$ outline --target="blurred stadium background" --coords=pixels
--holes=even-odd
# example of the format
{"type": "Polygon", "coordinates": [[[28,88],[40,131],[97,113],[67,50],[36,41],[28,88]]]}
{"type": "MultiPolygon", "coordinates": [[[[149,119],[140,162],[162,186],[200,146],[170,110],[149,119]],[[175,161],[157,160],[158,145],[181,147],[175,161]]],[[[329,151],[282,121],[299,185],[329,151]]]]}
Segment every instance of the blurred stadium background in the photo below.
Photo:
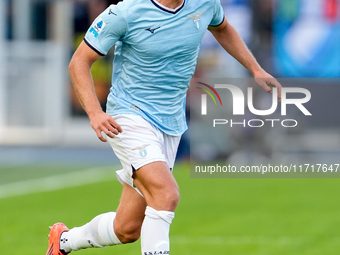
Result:
{"type": "MultiPolygon", "coordinates": [[[[119,164],[109,146],[100,142],[92,130],[72,88],[67,69],[69,60],[94,18],[109,5],[119,1],[99,0],[0,0],[0,242],[4,254],[44,254],[47,244],[47,226],[61,220],[71,227],[82,224],[97,214],[115,209],[118,203],[121,187],[115,180],[113,170],[119,169],[119,164]]],[[[338,254],[340,239],[337,226],[340,222],[338,195],[340,190],[339,180],[245,180],[198,180],[189,178],[189,134],[185,133],[180,147],[175,175],[181,187],[182,195],[181,201],[171,234],[173,238],[172,249],[174,254],[297,254],[338,254]]],[[[340,0],[221,0],[228,20],[239,32],[262,66],[275,77],[286,78],[340,78],[340,0]]],[[[317,114],[318,119],[294,133],[286,133],[281,145],[271,148],[278,159],[289,153],[300,159],[339,159],[340,139],[337,96],[340,92],[340,87],[333,86],[332,98],[320,89],[315,91],[320,95],[315,103],[311,102],[314,112],[318,111],[320,102],[329,102],[327,114],[317,114]]],[[[250,74],[219,47],[208,32],[203,41],[195,78],[247,78],[250,74]]],[[[242,134],[225,133],[226,140],[212,137],[206,147],[210,152],[212,147],[222,147],[223,156],[247,161],[248,150],[243,144],[252,144],[251,148],[266,147],[267,140],[262,139],[264,133],[243,134],[246,140],[240,138],[242,134]]],[[[98,97],[104,109],[109,88],[114,49],[93,66],[93,76],[98,97]]],[[[79,254],[139,254],[139,244],[109,249],[80,251],[79,254]]],[[[211,155],[212,159],[222,156],[216,153],[211,155]]]]}

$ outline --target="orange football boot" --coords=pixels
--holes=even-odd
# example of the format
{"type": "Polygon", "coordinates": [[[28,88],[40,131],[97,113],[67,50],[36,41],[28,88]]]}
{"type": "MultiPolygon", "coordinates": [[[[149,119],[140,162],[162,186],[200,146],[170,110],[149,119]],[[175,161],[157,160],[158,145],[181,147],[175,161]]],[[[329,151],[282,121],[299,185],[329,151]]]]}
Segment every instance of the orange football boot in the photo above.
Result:
{"type": "Polygon", "coordinates": [[[63,223],[57,223],[50,227],[49,242],[49,246],[46,255],[64,255],[69,253],[64,253],[61,251],[60,250],[60,238],[62,233],[69,230],[63,223]]]}

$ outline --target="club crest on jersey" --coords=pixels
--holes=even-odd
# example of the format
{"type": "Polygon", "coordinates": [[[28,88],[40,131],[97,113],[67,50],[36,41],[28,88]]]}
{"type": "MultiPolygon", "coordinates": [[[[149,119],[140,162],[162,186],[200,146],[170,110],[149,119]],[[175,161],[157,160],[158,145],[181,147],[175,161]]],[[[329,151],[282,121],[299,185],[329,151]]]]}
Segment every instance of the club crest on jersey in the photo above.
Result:
{"type": "Polygon", "coordinates": [[[93,27],[90,28],[90,33],[91,33],[95,36],[93,37],[97,37],[101,31],[102,31],[106,24],[106,23],[100,18],[93,27]]]}
{"type": "Polygon", "coordinates": [[[200,16],[205,12],[201,12],[197,14],[192,14],[187,16],[188,18],[192,18],[193,20],[194,25],[196,29],[200,29],[201,25],[201,23],[200,16]]]}
{"type": "Polygon", "coordinates": [[[150,146],[150,144],[146,144],[142,146],[139,146],[133,149],[134,150],[139,150],[139,153],[141,157],[145,157],[147,156],[147,152],[146,147],[149,146],[150,146]]]}

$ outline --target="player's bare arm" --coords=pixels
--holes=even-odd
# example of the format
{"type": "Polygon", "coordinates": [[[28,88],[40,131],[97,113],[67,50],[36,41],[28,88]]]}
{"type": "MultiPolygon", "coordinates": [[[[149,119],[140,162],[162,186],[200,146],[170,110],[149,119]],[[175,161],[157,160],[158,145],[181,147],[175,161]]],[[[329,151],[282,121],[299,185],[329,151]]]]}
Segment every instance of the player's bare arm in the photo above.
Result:
{"type": "Polygon", "coordinates": [[[121,128],[115,121],[111,116],[103,112],[99,103],[96,96],[90,69],[93,63],[99,59],[100,55],[95,52],[90,48],[83,42],[82,42],[74,54],[72,58],[69,66],[69,70],[73,85],[81,103],[84,109],[88,115],[91,122],[92,127],[101,141],[105,142],[107,141],[103,136],[101,132],[104,132],[108,137],[114,138],[118,133],[123,132],[121,128]]]}
{"type": "Polygon", "coordinates": [[[273,77],[261,68],[261,67],[256,60],[235,29],[230,25],[225,18],[223,22],[219,27],[214,27],[210,26],[208,29],[214,36],[221,46],[231,55],[253,74],[254,78],[258,85],[262,87],[267,93],[272,93],[272,87],[276,87],[278,90],[278,99],[281,100],[281,86],[279,82],[273,77]]]}

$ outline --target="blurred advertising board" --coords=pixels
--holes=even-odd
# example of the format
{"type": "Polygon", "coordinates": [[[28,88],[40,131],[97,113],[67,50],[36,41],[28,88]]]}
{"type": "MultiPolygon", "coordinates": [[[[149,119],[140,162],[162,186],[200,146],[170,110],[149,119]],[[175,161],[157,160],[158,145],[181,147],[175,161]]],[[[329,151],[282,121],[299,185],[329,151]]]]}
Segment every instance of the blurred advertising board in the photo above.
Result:
{"type": "Polygon", "coordinates": [[[274,51],[274,62],[277,73],[282,77],[340,77],[340,0],[276,0],[274,20],[274,39],[273,43],[274,51]]]}

